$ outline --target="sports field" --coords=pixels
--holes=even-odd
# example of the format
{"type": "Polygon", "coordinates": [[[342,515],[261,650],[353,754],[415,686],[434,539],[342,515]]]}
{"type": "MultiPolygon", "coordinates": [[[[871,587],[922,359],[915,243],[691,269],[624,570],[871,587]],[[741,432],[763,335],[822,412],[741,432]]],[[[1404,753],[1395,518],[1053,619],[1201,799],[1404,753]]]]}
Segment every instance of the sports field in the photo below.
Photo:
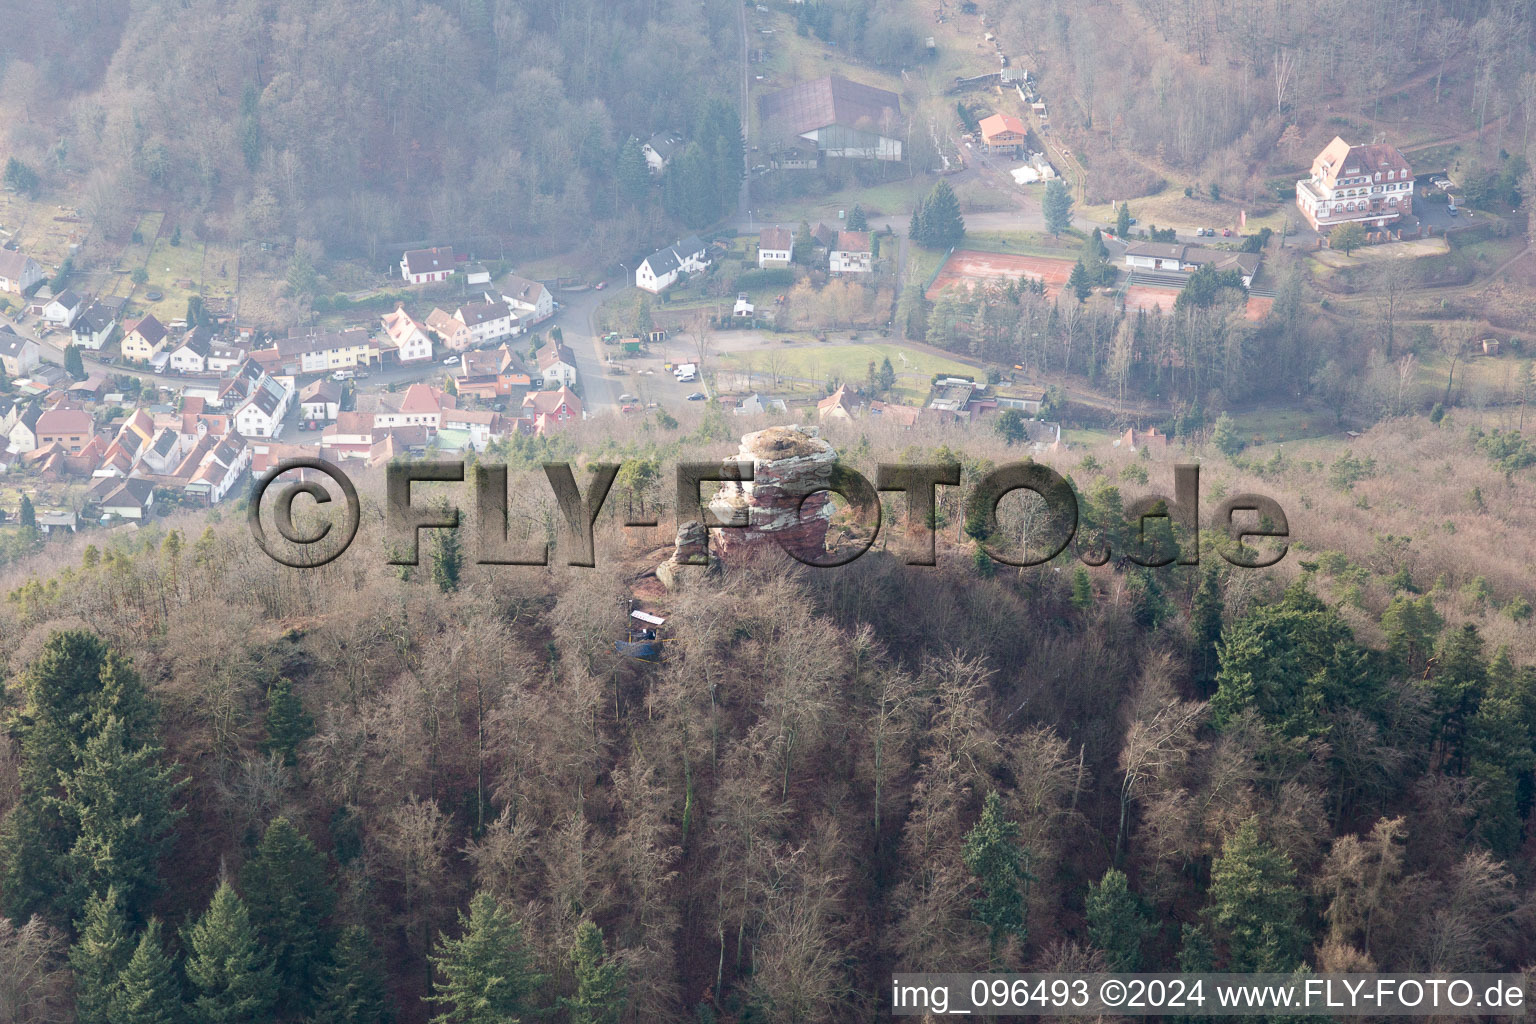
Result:
{"type": "Polygon", "coordinates": [[[1053,299],[1066,283],[1075,261],[1020,254],[1009,254],[956,249],[942,266],[926,294],[930,301],[946,288],[956,284],[970,286],[990,280],[1011,280],[1030,279],[1044,282],[1047,295],[1053,299]]]}

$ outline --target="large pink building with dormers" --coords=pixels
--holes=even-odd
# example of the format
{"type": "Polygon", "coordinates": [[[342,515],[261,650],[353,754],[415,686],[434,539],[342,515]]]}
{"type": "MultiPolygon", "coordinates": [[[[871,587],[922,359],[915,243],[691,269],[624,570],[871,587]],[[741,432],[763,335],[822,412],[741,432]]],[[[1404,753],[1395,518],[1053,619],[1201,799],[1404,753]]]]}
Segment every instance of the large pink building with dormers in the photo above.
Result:
{"type": "Polygon", "coordinates": [[[1297,182],[1296,203],[1301,213],[1315,230],[1326,231],[1341,223],[1354,222],[1364,227],[1384,227],[1412,212],[1413,176],[1409,163],[1395,147],[1385,143],[1351,146],[1340,137],[1335,137],[1314,160],[1309,178],[1297,182]]]}

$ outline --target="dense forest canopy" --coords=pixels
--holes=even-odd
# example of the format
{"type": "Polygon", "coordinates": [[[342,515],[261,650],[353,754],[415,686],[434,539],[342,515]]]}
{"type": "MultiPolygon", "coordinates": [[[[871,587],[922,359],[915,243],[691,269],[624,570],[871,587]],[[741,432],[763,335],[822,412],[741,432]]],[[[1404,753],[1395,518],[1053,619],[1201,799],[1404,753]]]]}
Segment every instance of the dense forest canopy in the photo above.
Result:
{"type": "MultiPolygon", "coordinates": [[[[7,737],[0,968],[25,982],[31,1020],[67,1019],[69,982],[87,1021],[98,1008],[188,1005],[199,1019],[421,1021],[485,1002],[507,1016],[552,1012],[554,1021],[874,1021],[891,969],[1513,970],[1536,955],[1530,885],[1536,685],[1516,577],[1462,579],[1503,556],[1371,539],[1370,508],[1412,499],[1428,512],[1472,481],[1505,499],[1480,528],[1511,528],[1532,499],[1458,430],[1419,422],[1411,432],[1415,459],[1468,461],[1459,485],[1294,462],[1264,469],[1209,460],[1207,486],[1292,492],[1299,550],[1272,572],[1239,571],[1209,557],[1197,567],[1086,569],[1072,557],[1022,572],[976,556],[953,492],[939,502],[939,566],[912,567],[884,544],[849,566],[820,572],[773,560],[733,564],[664,598],[672,653],[659,666],[628,661],[613,650],[640,574],[671,547],[662,531],[623,532],[616,500],[598,525],[597,569],[482,567],[442,534],[424,538],[419,568],[387,566],[377,479],[363,478],[365,531],[344,558],[323,569],[296,573],[259,555],[238,513],[206,527],[194,517],[104,543],[55,544],[5,581],[7,737]]],[[[623,442],[586,436],[508,450],[518,528],[553,529],[553,508],[518,476],[575,450],[642,461],[731,449],[731,433],[709,416],[623,442]]],[[[1167,468],[1123,453],[1070,465],[1087,527],[1121,551],[1131,536],[1122,514],[1167,468]]],[[[939,436],[870,437],[850,428],[839,440],[854,462],[961,458],[968,473],[1014,458],[1003,441],[975,438],[964,457],[939,436]]],[[[668,518],[658,473],[622,481],[668,518]]],[[[1401,442],[1379,429],[1360,443],[1376,455],[1401,442]]]]}
{"type": "MultiPolygon", "coordinates": [[[[659,0],[614,3],[475,0],[453,3],[226,3],[201,1],[105,5],[91,31],[38,31],[3,57],[7,99],[28,116],[12,132],[11,144],[38,165],[88,173],[87,204],[109,233],[123,230],[145,189],[169,196],[234,240],[313,238],[339,254],[373,253],[377,245],[421,238],[580,238],[595,218],[632,233],[653,212],[616,202],[616,160],[625,140],[665,129],[692,131],[712,96],[739,106],[739,27],[731,5],[659,0]],[[81,35],[105,67],[99,78],[79,73],[81,35]]],[[[64,10],[64,26],[88,12],[64,10]]]]}

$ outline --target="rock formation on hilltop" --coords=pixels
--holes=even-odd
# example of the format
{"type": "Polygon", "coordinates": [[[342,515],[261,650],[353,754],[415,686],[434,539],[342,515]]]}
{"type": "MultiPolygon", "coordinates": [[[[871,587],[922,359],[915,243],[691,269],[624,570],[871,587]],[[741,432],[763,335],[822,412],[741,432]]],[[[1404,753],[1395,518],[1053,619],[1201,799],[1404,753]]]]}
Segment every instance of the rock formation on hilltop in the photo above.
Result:
{"type": "Polygon", "coordinates": [[[802,500],[801,495],[812,486],[826,487],[837,465],[838,453],[813,427],[788,426],[765,429],[743,437],[735,462],[752,467],[753,480],[725,483],[708,505],[716,519],[747,528],[720,530],[717,542],[723,557],[779,546],[802,560],[813,561],[825,557],[827,532],[833,508],[828,492],[822,489],[802,500]]]}

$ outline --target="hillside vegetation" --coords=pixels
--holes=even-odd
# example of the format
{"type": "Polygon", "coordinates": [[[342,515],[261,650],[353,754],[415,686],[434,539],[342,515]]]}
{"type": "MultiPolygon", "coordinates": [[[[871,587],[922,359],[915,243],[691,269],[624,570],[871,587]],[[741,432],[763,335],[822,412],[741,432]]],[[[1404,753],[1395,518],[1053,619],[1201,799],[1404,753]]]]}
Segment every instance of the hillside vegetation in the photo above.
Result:
{"type": "MultiPolygon", "coordinates": [[[[185,964],[187,1000],[254,1007],[258,1019],[381,1020],[379,1007],[346,1004],[386,969],[388,1000],[408,1022],[468,1004],[490,972],[509,980],[490,994],[508,1013],[552,1008],[555,1020],[703,1020],[878,1020],[889,970],[949,969],[1514,970],[1532,962],[1532,778],[1536,680],[1528,625],[1530,473],[1456,422],[1408,420],[1363,437],[1347,452],[1323,443],[1270,458],[1205,459],[1202,503],[1241,489],[1273,493],[1288,511],[1295,548],[1274,571],[1235,570],[1204,547],[1201,567],[1083,569],[1072,557],[1024,571],[977,558],[953,498],[941,504],[939,567],[906,567],[896,541],[841,569],[813,570],[766,559],[652,601],[668,615],[669,657],[655,666],[613,653],[640,575],[671,547],[665,529],[625,532],[605,515],[594,569],[477,567],[465,547],[426,537],[419,569],[387,566],[377,479],[364,479],[363,531],[348,554],[323,570],[292,571],[256,552],[241,515],[98,541],[51,545],[11,574],[1,629],[10,720],[0,857],[11,929],[0,934],[0,968],[29,980],[30,1020],[61,1019],[69,974],[82,1000],[180,991],[170,961],[185,964]]],[[[517,483],[543,457],[656,459],[733,450],[733,433],[712,416],[674,431],[648,427],[624,445],[592,435],[512,452],[515,529],[542,532],[554,521],[538,479],[517,483]]],[[[1086,528],[1126,551],[1118,509],[1171,483],[1166,464],[1119,456],[1058,462],[1078,483],[1086,528]]],[[[847,432],[834,438],[854,463],[963,456],[968,473],[1018,455],[982,436],[847,432]]],[[[644,471],[621,480],[611,517],[637,496],[666,511],[665,491],[644,471]]],[[[1017,531],[1025,508],[1007,501],[1003,526],[1017,531]]]]}

